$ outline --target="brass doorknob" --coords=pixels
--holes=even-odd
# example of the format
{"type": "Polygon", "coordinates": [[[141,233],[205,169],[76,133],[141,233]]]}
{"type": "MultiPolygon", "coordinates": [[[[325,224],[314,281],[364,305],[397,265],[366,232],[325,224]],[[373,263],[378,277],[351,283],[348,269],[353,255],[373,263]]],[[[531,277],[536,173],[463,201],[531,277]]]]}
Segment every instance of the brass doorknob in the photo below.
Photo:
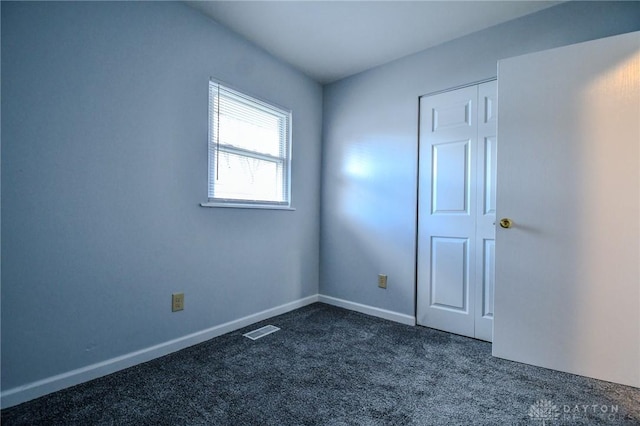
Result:
{"type": "Polygon", "coordinates": [[[507,229],[512,227],[513,223],[513,222],[511,219],[507,218],[502,218],[499,223],[502,228],[506,228],[507,229]]]}

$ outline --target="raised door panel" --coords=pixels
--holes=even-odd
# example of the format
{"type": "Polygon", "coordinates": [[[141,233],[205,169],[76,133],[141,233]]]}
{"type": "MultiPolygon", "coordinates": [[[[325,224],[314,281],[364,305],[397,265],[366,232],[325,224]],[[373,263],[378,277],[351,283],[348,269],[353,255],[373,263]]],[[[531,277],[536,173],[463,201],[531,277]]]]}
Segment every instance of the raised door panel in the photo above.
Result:
{"type": "Polygon", "coordinates": [[[476,297],[475,338],[492,342],[493,336],[494,302],[495,282],[495,239],[482,239],[479,243],[480,246],[478,255],[477,266],[478,272],[476,286],[477,286],[476,297]]]}
{"type": "Polygon", "coordinates": [[[493,136],[483,136],[483,142],[482,153],[483,163],[481,169],[483,174],[482,179],[481,191],[482,191],[481,197],[482,203],[481,210],[484,215],[491,215],[494,219],[496,210],[496,198],[497,160],[497,138],[494,134],[493,136]]]}
{"type": "Polygon", "coordinates": [[[494,315],[494,299],[495,277],[495,240],[484,240],[483,255],[483,264],[484,262],[482,281],[482,304],[480,313],[483,318],[492,320],[494,315]]]}
{"type": "Polygon", "coordinates": [[[475,100],[463,98],[461,102],[453,102],[441,105],[443,106],[437,105],[432,108],[431,112],[433,119],[431,128],[433,132],[440,132],[446,129],[453,129],[463,127],[468,127],[472,126],[471,117],[472,103],[475,100]]]}
{"type": "Polygon", "coordinates": [[[431,260],[431,308],[463,312],[468,312],[468,272],[469,268],[468,255],[468,239],[462,238],[432,237],[431,260]]]}
{"type": "Polygon", "coordinates": [[[469,162],[470,140],[464,140],[436,144],[432,145],[432,166],[431,170],[432,188],[432,214],[436,215],[449,214],[469,214],[470,184],[469,174],[470,166],[469,162]]]}

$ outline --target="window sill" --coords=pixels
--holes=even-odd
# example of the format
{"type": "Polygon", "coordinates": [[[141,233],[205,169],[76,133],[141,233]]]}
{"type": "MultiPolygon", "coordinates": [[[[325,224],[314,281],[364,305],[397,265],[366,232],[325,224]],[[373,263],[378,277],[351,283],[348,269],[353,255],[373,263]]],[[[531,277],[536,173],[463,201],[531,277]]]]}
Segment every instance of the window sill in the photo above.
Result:
{"type": "Polygon", "coordinates": [[[295,211],[296,209],[292,207],[275,205],[263,204],[251,204],[229,203],[224,203],[207,202],[203,203],[199,203],[201,207],[216,208],[229,208],[252,209],[257,209],[278,210],[295,211]]]}

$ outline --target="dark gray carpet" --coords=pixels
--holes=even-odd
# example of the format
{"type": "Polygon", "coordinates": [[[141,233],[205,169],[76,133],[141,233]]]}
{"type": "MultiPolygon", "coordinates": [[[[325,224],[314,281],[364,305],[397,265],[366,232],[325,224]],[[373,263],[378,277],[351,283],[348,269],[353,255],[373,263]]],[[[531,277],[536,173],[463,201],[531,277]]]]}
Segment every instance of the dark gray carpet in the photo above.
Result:
{"type": "Polygon", "coordinates": [[[4,410],[0,413],[2,425],[100,425],[105,424],[126,425],[406,425],[543,425],[561,424],[580,425],[640,425],[640,390],[632,388],[494,358],[488,343],[421,327],[412,327],[317,303],[147,363],[4,410]],[[242,337],[243,333],[266,324],[273,324],[282,330],[255,341],[242,337]]]}

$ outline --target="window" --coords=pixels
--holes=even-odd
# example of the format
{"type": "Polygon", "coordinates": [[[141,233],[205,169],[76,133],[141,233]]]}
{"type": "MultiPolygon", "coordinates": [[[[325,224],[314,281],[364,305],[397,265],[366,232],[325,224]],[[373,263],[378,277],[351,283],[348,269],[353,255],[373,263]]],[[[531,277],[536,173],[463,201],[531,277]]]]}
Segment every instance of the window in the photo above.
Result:
{"type": "Polygon", "coordinates": [[[212,80],[209,85],[209,151],[208,200],[203,206],[261,207],[286,208],[290,206],[291,112],[239,92],[212,80]]]}

